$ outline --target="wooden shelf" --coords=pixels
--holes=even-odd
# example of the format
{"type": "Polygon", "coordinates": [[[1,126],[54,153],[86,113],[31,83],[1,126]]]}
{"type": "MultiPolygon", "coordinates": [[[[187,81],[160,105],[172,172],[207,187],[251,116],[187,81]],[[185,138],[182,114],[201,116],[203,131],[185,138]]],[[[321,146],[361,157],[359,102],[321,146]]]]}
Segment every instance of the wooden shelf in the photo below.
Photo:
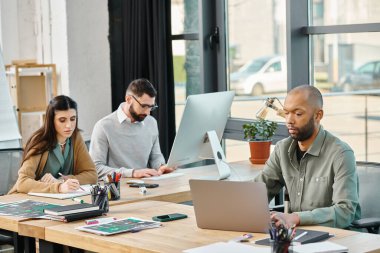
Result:
{"type": "MultiPolygon", "coordinates": [[[[20,64],[6,65],[6,74],[9,84],[11,96],[17,112],[18,114],[18,121],[22,136],[24,141],[29,138],[30,134],[39,128],[40,126],[31,125],[26,128],[22,126],[22,114],[24,113],[37,112],[41,114],[40,117],[43,118],[48,104],[51,99],[57,95],[57,83],[56,68],[55,64],[22,63],[24,62],[19,60],[20,64]]],[[[43,120],[38,120],[39,124],[42,124],[43,120]]]]}

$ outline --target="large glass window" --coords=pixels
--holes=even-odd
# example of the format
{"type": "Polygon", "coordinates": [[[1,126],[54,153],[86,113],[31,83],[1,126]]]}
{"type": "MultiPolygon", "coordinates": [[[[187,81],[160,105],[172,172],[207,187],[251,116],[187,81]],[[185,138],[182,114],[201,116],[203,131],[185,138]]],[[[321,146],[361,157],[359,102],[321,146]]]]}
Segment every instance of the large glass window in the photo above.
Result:
{"type": "Polygon", "coordinates": [[[232,117],[253,119],[255,113],[260,107],[262,103],[263,97],[274,96],[283,96],[287,90],[286,46],[285,5],[286,1],[279,0],[267,1],[253,0],[249,1],[233,0],[228,0],[227,21],[228,32],[227,32],[229,63],[229,89],[235,91],[237,96],[232,107],[232,117]]]}
{"type": "Polygon", "coordinates": [[[350,34],[339,34],[317,35],[312,36],[313,44],[313,53],[314,75],[315,85],[320,88],[332,92],[343,92],[358,91],[380,89],[380,33],[354,33],[350,34]]]}
{"type": "Polygon", "coordinates": [[[198,1],[194,0],[172,0],[171,10],[172,26],[172,35],[175,35],[172,40],[173,56],[174,79],[175,85],[175,102],[176,106],[175,110],[176,114],[176,126],[178,129],[181,120],[185,102],[188,95],[201,93],[200,70],[200,47],[198,39],[191,40],[186,36],[197,34],[199,29],[198,6],[198,1]]]}
{"type": "Polygon", "coordinates": [[[331,25],[352,24],[371,23],[380,22],[380,1],[376,0],[313,0],[312,11],[313,15],[312,19],[312,25],[331,25]]]}
{"type": "Polygon", "coordinates": [[[313,83],[324,93],[324,117],[321,122],[326,129],[346,142],[353,148],[357,160],[362,161],[380,162],[380,153],[377,146],[380,140],[380,110],[377,105],[380,101],[380,32],[373,32],[373,28],[369,29],[368,23],[379,22],[380,18],[377,14],[380,9],[380,2],[370,0],[366,1],[352,0],[345,1],[319,0],[313,0],[312,23],[317,26],[322,26],[314,31],[316,34],[311,33],[313,83]],[[327,34],[318,34],[325,25],[338,25],[326,30],[327,34]],[[351,28],[355,28],[355,32],[350,32],[351,28]],[[364,24],[358,27],[354,24],[364,24]],[[341,23],[347,26],[340,27],[341,23]],[[343,34],[341,29],[346,29],[343,34]]]}
{"type": "Polygon", "coordinates": [[[172,34],[175,35],[181,34],[194,33],[198,32],[198,25],[199,21],[198,14],[198,0],[171,0],[171,20],[172,20],[171,24],[172,34]]]}
{"type": "MultiPolygon", "coordinates": [[[[286,42],[286,13],[285,9],[286,1],[280,0],[267,1],[253,0],[249,1],[233,0],[227,0],[227,34],[229,77],[229,89],[235,91],[236,95],[231,110],[231,117],[251,120],[256,119],[256,114],[263,106],[265,97],[278,97],[282,103],[287,90],[286,42]]],[[[250,156],[248,143],[242,140],[225,140],[226,154],[228,161],[238,161],[247,160],[250,156]]],[[[276,115],[276,112],[270,110],[265,118],[283,123],[284,119],[276,115]]],[[[237,126],[238,130],[242,131],[241,127],[237,126]]]]}
{"type": "Polygon", "coordinates": [[[172,41],[173,53],[173,58],[174,78],[175,86],[176,118],[176,127],[178,128],[181,120],[185,102],[188,95],[193,94],[200,94],[200,54],[199,43],[198,41],[182,40],[172,41]]]}
{"type": "Polygon", "coordinates": [[[331,95],[333,96],[326,95],[324,98],[324,117],[321,122],[325,129],[331,132],[349,144],[353,148],[357,161],[365,161],[380,162],[380,151],[377,144],[380,142],[380,110],[378,106],[380,103],[380,95],[331,95]]]}

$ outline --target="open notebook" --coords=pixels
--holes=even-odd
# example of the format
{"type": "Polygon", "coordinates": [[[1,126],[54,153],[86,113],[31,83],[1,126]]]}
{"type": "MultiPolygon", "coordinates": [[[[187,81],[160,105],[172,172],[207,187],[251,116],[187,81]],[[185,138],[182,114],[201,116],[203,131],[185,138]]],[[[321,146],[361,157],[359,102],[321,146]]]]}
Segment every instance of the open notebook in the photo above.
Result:
{"type": "Polygon", "coordinates": [[[87,195],[90,195],[92,186],[90,185],[81,185],[81,187],[85,190],[82,190],[80,189],[74,192],[66,193],[45,193],[29,192],[28,194],[30,195],[43,197],[59,199],[70,199],[76,197],[87,195]]]}

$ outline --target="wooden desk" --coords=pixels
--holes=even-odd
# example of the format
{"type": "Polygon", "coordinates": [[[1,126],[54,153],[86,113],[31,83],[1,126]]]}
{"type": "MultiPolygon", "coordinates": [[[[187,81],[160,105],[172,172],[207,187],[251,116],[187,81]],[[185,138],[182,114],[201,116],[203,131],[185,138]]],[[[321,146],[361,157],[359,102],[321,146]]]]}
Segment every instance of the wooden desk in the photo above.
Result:
{"type": "MultiPolygon", "coordinates": [[[[60,222],[47,220],[42,221],[38,220],[32,220],[29,218],[25,218],[13,216],[0,216],[0,228],[9,231],[13,232],[15,252],[35,252],[35,238],[44,238],[45,234],[45,227],[47,226],[60,224],[60,222]],[[23,222],[27,222],[31,220],[35,222],[44,222],[44,226],[34,228],[30,226],[24,226],[23,222]]],[[[46,202],[50,203],[61,204],[72,204],[72,200],[45,199],[47,198],[36,197],[24,194],[14,194],[8,195],[0,196],[0,202],[4,203],[11,202],[19,201],[27,199],[46,202]]]]}
{"type": "MultiPolygon", "coordinates": [[[[188,181],[193,178],[212,177],[217,177],[217,170],[215,165],[204,166],[186,169],[177,170],[185,175],[177,177],[156,181],[154,182],[161,185],[157,188],[149,189],[147,195],[141,195],[138,188],[131,188],[125,182],[129,179],[123,178],[121,182],[121,199],[116,201],[109,201],[110,206],[122,205],[128,203],[137,202],[147,200],[158,200],[177,203],[191,200],[191,196],[188,181]]],[[[32,220],[28,218],[24,218],[8,216],[0,216],[1,227],[0,228],[18,233],[19,235],[41,239],[45,239],[45,228],[51,226],[63,223],[49,220],[32,220]]],[[[231,163],[231,175],[228,180],[240,181],[253,179],[262,169],[264,165],[253,165],[248,161],[231,163]]],[[[27,199],[63,205],[73,204],[72,200],[63,200],[33,196],[19,193],[10,195],[0,196],[0,202],[12,202],[27,199]]],[[[91,204],[91,196],[80,197],[87,202],[91,204]]]]}
{"type": "MultiPolygon", "coordinates": [[[[169,213],[178,212],[187,214],[190,218],[171,222],[163,223],[163,227],[154,229],[146,230],[136,233],[127,233],[111,236],[101,236],[76,230],[75,227],[84,225],[83,221],[74,222],[55,226],[50,226],[45,228],[45,240],[51,242],[97,252],[181,252],[186,249],[192,248],[220,241],[226,241],[239,236],[244,232],[221,231],[215,230],[199,229],[196,225],[195,217],[193,207],[189,206],[165,202],[149,201],[144,201],[125,205],[111,206],[109,215],[116,217],[123,218],[131,216],[150,220],[152,216],[169,213]]],[[[311,229],[331,232],[336,236],[330,240],[348,247],[350,253],[355,252],[380,252],[380,236],[318,226],[309,226],[305,229],[311,229]]],[[[267,237],[267,234],[254,233],[254,240],[258,240],[267,237]]]]}
{"type": "MultiPolygon", "coordinates": [[[[126,182],[131,178],[122,178],[120,187],[121,197],[118,201],[110,201],[110,206],[147,200],[167,201],[168,202],[178,203],[192,200],[191,199],[190,188],[188,183],[189,179],[212,178],[216,178],[218,174],[217,169],[215,165],[204,166],[185,169],[178,169],[177,171],[185,174],[182,176],[154,181],[147,179],[141,179],[148,183],[158,183],[159,187],[157,188],[147,189],[147,195],[141,195],[138,188],[130,188],[126,182]]],[[[230,163],[231,169],[231,176],[226,180],[239,181],[246,181],[254,179],[256,175],[258,175],[264,166],[262,165],[252,165],[248,160],[246,161],[236,162],[230,163]]],[[[91,200],[90,196],[80,197],[90,204],[91,200]]]]}
{"type": "MultiPolygon", "coordinates": [[[[0,228],[6,230],[10,231],[15,232],[22,236],[26,236],[35,238],[39,238],[43,239],[45,232],[44,227],[52,225],[56,225],[61,224],[61,222],[48,220],[44,220],[42,221],[29,218],[25,218],[13,216],[0,216],[0,222],[1,226],[0,228]],[[39,221],[45,225],[43,226],[35,227],[35,228],[28,226],[23,225],[27,224],[28,220],[34,222],[39,221]]],[[[45,198],[33,196],[25,194],[18,193],[16,194],[0,196],[0,202],[4,203],[11,202],[19,201],[27,199],[44,202],[55,204],[63,205],[67,205],[75,203],[70,200],[62,200],[49,198],[45,198]]]]}

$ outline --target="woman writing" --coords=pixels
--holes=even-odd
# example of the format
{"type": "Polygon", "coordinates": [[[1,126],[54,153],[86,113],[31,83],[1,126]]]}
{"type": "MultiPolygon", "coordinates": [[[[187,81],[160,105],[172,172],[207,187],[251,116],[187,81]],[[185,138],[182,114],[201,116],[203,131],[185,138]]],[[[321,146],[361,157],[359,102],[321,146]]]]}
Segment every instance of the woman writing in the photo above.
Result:
{"type": "Polygon", "coordinates": [[[43,126],[33,134],[26,144],[22,164],[18,173],[19,175],[18,180],[9,193],[21,192],[22,193],[34,192],[55,193],[65,193],[74,191],[79,189],[80,184],[93,184],[97,182],[97,175],[95,166],[90,157],[85,144],[78,130],[77,111],[77,103],[67,96],[62,95],[54,98],[50,101],[46,111],[46,118],[43,126]]]}

